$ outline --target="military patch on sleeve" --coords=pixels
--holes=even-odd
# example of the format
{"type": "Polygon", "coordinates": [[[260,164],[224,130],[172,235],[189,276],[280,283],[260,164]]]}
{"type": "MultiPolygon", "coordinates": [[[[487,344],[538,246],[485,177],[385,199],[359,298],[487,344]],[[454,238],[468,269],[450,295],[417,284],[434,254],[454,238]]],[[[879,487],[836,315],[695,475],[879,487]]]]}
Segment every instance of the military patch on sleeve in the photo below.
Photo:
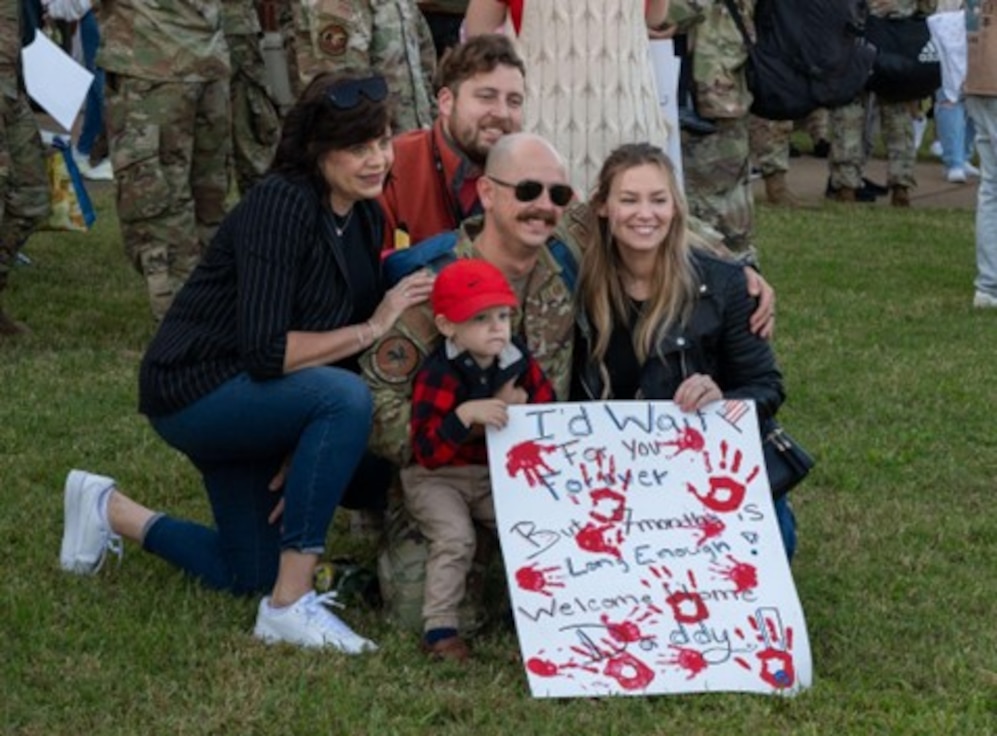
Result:
{"type": "Polygon", "coordinates": [[[318,36],[318,43],[320,51],[324,54],[330,56],[341,56],[346,52],[349,40],[349,34],[345,26],[335,23],[327,25],[320,29],[318,36]]]}
{"type": "Polygon", "coordinates": [[[379,379],[389,383],[398,384],[411,381],[421,363],[421,354],[412,340],[404,336],[396,335],[384,339],[378,347],[373,356],[371,367],[374,373],[379,379]]]}

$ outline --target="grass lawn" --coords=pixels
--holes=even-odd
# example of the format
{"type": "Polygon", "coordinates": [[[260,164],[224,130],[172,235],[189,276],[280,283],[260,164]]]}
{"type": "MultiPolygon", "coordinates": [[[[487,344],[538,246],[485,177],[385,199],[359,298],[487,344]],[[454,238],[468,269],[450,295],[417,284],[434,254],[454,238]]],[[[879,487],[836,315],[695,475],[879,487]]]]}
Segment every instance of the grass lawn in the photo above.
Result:
{"type": "MultiPolygon", "coordinates": [[[[794,496],[802,536],[794,572],[811,636],[815,673],[813,688],[793,699],[738,694],[558,701],[530,699],[512,633],[498,626],[477,642],[475,663],[468,667],[429,664],[417,651],[417,637],[393,630],[373,611],[349,609],[344,617],[382,646],[379,654],[358,658],[264,646],[250,637],[256,602],[203,591],[157,560],[129,545],[121,568],[111,563],[94,579],[68,576],[58,566],[64,476],[72,466],[109,474],[146,504],[198,519],[209,518],[203,490],[188,463],[157,438],[136,410],[136,366],[153,329],[141,280],[124,259],[108,188],[94,187],[101,219],[90,234],[42,233],[28,243],[34,266],[18,269],[3,300],[8,311],[31,324],[33,335],[0,347],[0,470],[6,507],[0,517],[0,539],[9,556],[0,595],[0,732],[16,734],[621,734],[906,734],[983,736],[997,733],[997,521],[992,505],[997,489],[997,362],[997,313],[972,310],[973,220],[969,212],[831,205],[802,213],[760,209],[759,236],[764,266],[779,295],[777,349],[788,383],[783,422],[818,458],[819,466],[794,496]]],[[[337,531],[329,549],[370,555],[372,549],[337,531]]]]}

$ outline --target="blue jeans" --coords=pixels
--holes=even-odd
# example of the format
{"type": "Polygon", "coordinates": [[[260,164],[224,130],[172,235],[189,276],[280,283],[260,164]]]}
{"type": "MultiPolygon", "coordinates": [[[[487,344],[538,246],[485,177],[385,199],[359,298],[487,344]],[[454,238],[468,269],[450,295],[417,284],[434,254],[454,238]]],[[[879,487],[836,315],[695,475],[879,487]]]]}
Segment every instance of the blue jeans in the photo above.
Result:
{"type": "Polygon", "coordinates": [[[88,156],[96,139],[103,128],[104,90],[104,70],[96,66],[96,58],[100,42],[99,24],[92,9],[82,17],[79,22],[82,49],[85,68],[95,75],[87,94],[83,122],[76,149],[81,153],[88,156]]]}
{"type": "Polygon", "coordinates": [[[791,563],[793,558],[797,544],[796,523],[795,515],[789,502],[788,495],[784,495],[774,501],[774,507],[775,513],[787,558],[791,563]]]}
{"type": "Polygon", "coordinates": [[[966,103],[967,111],[974,121],[976,132],[976,144],[980,159],[980,182],[977,196],[976,225],[976,237],[977,275],[975,282],[975,289],[997,299],[997,97],[968,96],[966,103]]]}
{"type": "Polygon", "coordinates": [[[191,405],[168,416],[150,418],[151,424],[164,440],[187,456],[201,473],[214,516],[215,528],[160,515],[149,525],[142,546],[190,574],[209,587],[244,594],[269,591],[276,579],[281,550],[322,554],[330,521],[365,450],[373,413],[370,390],[358,375],[338,368],[321,367],[301,370],[270,381],[256,381],[242,373],[191,405]],[[287,456],[292,456],[283,491],[285,509],[278,524],[269,524],[268,517],[281,496],[267,487],[287,456]]]}
{"type": "Polygon", "coordinates": [[[942,162],[947,169],[962,168],[971,157],[973,148],[974,125],[967,115],[963,101],[953,103],[946,98],[940,89],[936,94],[934,110],[937,136],[942,148],[942,162]]]}

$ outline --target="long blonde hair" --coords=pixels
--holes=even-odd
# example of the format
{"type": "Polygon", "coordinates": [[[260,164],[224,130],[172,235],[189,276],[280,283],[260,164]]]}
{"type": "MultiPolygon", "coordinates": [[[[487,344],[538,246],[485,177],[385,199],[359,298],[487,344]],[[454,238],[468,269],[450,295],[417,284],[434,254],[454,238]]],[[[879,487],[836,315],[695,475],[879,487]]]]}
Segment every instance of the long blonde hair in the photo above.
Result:
{"type": "Polygon", "coordinates": [[[661,148],[648,143],[636,143],[620,146],[609,155],[600,171],[596,188],[587,205],[585,216],[586,241],[581,265],[579,294],[582,307],[596,338],[591,350],[603,379],[603,399],[608,398],[611,389],[605,364],[605,358],[614,325],[629,323],[629,300],[623,285],[623,265],[607,218],[599,216],[598,212],[607,204],[613,182],[627,170],[648,164],[660,167],[665,173],[670,195],[674,202],[674,215],[668,232],[657,250],[651,281],[651,296],[645,303],[633,332],[633,346],[638,361],[642,366],[670,328],[688,321],[695,303],[698,282],[693,264],[687,231],[688,215],[687,204],[677,182],[672,162],[661,148]]]}

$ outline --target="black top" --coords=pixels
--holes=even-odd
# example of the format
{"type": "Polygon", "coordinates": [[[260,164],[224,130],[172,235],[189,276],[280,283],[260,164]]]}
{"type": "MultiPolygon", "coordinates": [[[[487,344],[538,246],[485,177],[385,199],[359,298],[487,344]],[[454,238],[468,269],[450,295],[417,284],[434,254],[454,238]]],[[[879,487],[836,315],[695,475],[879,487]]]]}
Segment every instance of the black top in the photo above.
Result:
{"type": "Polygon", "coordinates": [[[628,322],[624,325],[616,325],[613,330],[607,347],[606,366],[609,375],[612,395],[617,399],[636,399],[640,384],[641,369],[633,344],[633,336],[643,303],[632,299],[628,299],[628,322]]]}
{"type": "MultiPolygon", "coordinates": [[[[698,281],[698,297],[687,324],[674,326],[663,336],[643,365],[638,367],[636,391],[632,385],[630,359],[633,349],[629,342],[633,324],[615,325],[606,365],[612,382],[609,399],[672,399],[680,383],[694,372],[711,375],[727,399],[753,399],[756,403],[760,418],[773,416],[784,399],[782,380],[770,343],[750,333],[749,319],[756,302],[748,293],[743,268],[694,251],[693,261],[698,281]],[[614,370],[622,382],[617,386],[614,370]]],[[[595,341],[591,326],[581,318],[575,346],[575,366],[572,396],[573,400],[597,400],[601,398],[603,383],[596,363],[591,359],[591,346],[595,341]]]]}
{"type": "Polygon", "coordinates": [[[176,298],[142,360],[139,379],[139,411],[151,416],[164,415],[184,408],[243,371],[258,381],[282,376],[288,331],[326,331],[369,318],[383,294],[379,276],[379,252],[384,219],[376,202],[357,202],[351,221],[342,238],[336,234],[332,213],[308,184],[272,174],[252,189],[224,220],[203,259],[176,298]]]}

